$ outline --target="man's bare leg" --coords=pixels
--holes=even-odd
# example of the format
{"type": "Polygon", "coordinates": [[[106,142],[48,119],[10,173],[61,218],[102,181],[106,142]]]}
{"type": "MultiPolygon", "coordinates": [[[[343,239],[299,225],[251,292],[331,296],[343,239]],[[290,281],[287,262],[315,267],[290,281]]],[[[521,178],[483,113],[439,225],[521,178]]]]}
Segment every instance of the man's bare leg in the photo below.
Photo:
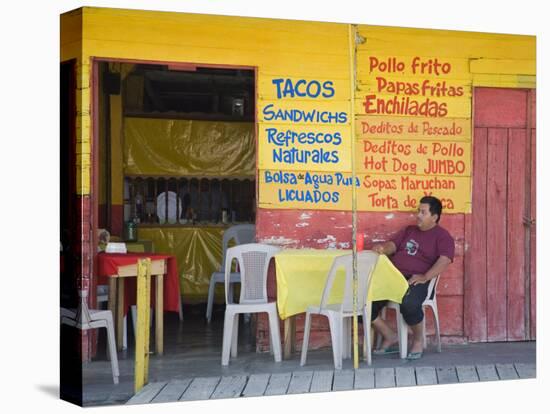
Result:
{"type": "Polygon", "coordinates": [[[419,323],[411,326],[410,326],[413,333],[413,342],[410,351],[411,353],[415,353],[422,352],[423,350],[423,331],[422,322],[419,323]]]}
{"type": "Polygon", "coordinates": [[[398,341],[398,337],[396,333],[390,328],[382,318],[378,317],[373,321],[372,320],[372,325],[377,332],[384,338],[381,345],[381,349],[385,349],[397,343],[398,341]]]}

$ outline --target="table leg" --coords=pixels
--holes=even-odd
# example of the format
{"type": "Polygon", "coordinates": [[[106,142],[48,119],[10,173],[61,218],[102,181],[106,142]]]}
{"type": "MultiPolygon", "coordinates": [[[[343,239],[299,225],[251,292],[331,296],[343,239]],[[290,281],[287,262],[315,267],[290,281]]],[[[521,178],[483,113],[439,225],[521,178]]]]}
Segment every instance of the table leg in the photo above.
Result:
{"type": "Polygon", "coordinates": [[[161,275],[156,275],[156,285],[155,289],[156,295],[155,302],[156,306],[155,313],[155,329],[156,351],[157,355],[163,355],[163,283],[164,275],[160,274],[161,275]]]}
{"type": "Polygon", "coordinates": [[[284,340],[283,359],[290,359],[291,356],[295,349],[295,316],[291,316],[284,320],[284,340]]]}
{"type": "Polygon", "coordinates": [[[120,352],[123,348],[123,334],[124,312],[124,296],[125,278],[115,278],[118,282],[117,295],[117,300],[116,323],[116,336],[117,348],[120,352]]]}

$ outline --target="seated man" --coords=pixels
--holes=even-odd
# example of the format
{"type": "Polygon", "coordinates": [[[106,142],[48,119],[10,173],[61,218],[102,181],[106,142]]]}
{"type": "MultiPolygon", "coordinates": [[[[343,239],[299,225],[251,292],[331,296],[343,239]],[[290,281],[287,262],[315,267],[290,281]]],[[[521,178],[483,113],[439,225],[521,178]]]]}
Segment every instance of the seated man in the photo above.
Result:
{"type": "MultiPolygon", "coordinates": [[[[454,258],[454,240],[447,231],[438,225],[442,210],[442,205],[439,199],[429,196],[421,198],[417,216],[417,225],[408,226],[400,231],[388,242],[376,244],[371,249],[380,254],[393,255],[390,259],[407,280],[409,284],[409,288],[403,298],[400,309],[405,321],[412,329],[414,337],[407,359],[417,359],[422,356],[423,342],[422,322],[424,317],[422,303],[426,299],[429,281],[444,271],[454,258]]],[[[396,345],[398,338],[395,332],[378,316],[381,309],[386,305],[386,301],[375,301],[372,305],[372,324],[374,328],[383,338],[381,349],[374,351],[375,354],[381,354],[398,352],[396,345]]]]}

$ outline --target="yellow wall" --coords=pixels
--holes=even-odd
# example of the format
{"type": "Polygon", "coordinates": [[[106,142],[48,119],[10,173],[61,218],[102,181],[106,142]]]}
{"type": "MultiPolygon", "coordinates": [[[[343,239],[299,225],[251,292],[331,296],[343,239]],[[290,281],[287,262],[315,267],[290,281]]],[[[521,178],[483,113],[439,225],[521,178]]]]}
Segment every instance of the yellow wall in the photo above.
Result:
{"type": "Polygon", "coordinates": [[[425,144],[432,153],[407,155],[400,160],[416,165],[417,173],[413,178],[428,184],[428,174],[417,174],[427,166],[429,158],[464,164],[464,169],[455,174],[444,173],[430,178],[453,188],[436,192],[454,205],[446,207],[448,212],[468,212],[470,208],[472,133],[471,128],[472,86],[535,88],[535,37],[359,25],[353,29],[367,41],[357,45],[356,53],[349,48],[348,25],[342,24],[96,8],[83,8],[62,16],[61,59],[77,58],[78,81],[77,100],[78,119],[77,128],[79,164],[78,194],[90,193],[90,83],[91,57],[245,66],[257,68],[257,90],[259,207],[268,208],[350,209],[351,193],[351,148],[352,122],[355,127],[355,160],[357,169],[359,210],[411,210],[405,201],[424,192],[417,190],[403,189],[403,167],[397,171],[381,168],[385,154],[366,151],[364,145],[384,144],[384,141],[408,142],[415,151],[425,144]],[[376,77],[383,77],[385,83],[445,82],[449,86],[462,89],[461,96],[411,96],[421,102],[427,98],[446,107],[445,116],[435,117],[365,113],[365,96],[370,94],[386,100],[402,97],[386,87],[381,90],[376,77]],[[425,62],[431,59],[450,64],[451,70],[446,74],[412,72],[412,63],[415,56],[425,62]],[[363,131],[364,122],[374,125],[389,123],[409,127],[411,122],[419,127],[419,131],[395,133],[363,131]],[[449,128],[454,124],[461,127],[461,132],[450,136],[429,136],[420,131],[427,121],[430,127],[449,128]],[[303,155],[305,151],[323,152],[329,159],[322,162],[290,162],[296,152],[303,155]],[[370,67],[373,56],[381,62],[393,59],[405,63],[403,70],[395,72],[383,71],[380,66],[370,67]],[[288,138],[317,133],[328,141],[322,144],[288,143],[288,138]],[[295,113],[322,113],[324,117],[310,121],[292,121],[284,117],[284,110],[295,113]],[[350,65],[355,55],[357,62],[357,81],[353,114],[350,83],[350,65]],[[454,145],[455,155],[433,154],[436,144],[454,145]],[[391,191],[383,188],[379,192],[381,202],[372,200],[372,189],[389,186],[391,191]],[[303,196],[306,191],[313,201],[288,201],[297,195],[303,196]],[[297,183],[276,183],[277,178],[297,183]],[[370,164],[364,165],[367,156],[372,156],[370,164]]]}

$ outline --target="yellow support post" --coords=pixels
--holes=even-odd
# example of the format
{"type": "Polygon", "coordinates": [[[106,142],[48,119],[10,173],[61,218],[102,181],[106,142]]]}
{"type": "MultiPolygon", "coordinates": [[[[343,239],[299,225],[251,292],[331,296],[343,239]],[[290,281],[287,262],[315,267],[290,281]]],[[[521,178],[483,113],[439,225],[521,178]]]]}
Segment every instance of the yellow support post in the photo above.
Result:
{"type": "Polygon", "coordinates": [[[355,182],[356,178],[355,153],[355,101],[356,79],[356,29],[354,25],[348,25],[349,56],[350,80],[350,108],[351,130],[351,156],[352,178],[352,258],[353,278],[353,315],[352,319],[353,327],[353,363],[354,369],[358,369],[359,365],[358,346],[358,325],[357,306],[358,286],[357,263],[357,247],[356,243],[357,229],[357,194],[355,182]]]}
{"type": "Polygon", "coordinates": [[[147,258],[138,260],[137,283],[137,314],[136,331],[135,370],[134,393],[137,393],[148,381],[149,355],[150,329],[150,294],[151,272],[151,260],[147,258]]]}

